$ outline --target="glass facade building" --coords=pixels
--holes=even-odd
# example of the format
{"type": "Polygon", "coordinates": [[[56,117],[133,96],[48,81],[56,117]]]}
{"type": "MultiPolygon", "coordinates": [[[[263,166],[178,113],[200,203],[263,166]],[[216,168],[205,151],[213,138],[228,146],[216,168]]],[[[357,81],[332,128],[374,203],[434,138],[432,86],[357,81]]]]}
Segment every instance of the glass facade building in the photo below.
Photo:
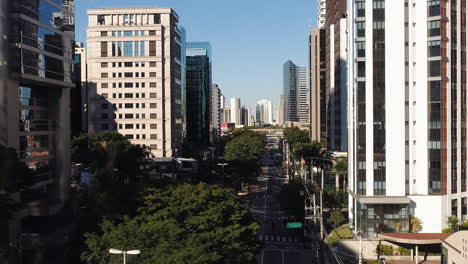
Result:
{"type": "Polygon", "coordinates": [[[187,143],[192,146],[207,147],[210,142],[210,92],[212,85],[212,62],[211,47],[209,43],[205,42],[188,42],[186,45],[186,99],[185,103],[186,107],[187,137],[187,143]]]}
{"type": "Polygon", "coordinates": [[[2,35],[8,36],[0,46],[1,60],[5,62],[0,64],[1,71],[0,96],[1,111],[0,115],[0,144],[15,148],[19,154],[20,159],[33,171],[33,179],[31,184],[48,183],[57,198],[65,200],[70,170],[69,139],[69,99],[70,91],[74,86],[73,70],[74,36],[74,0],[26,0],[10,1],[2,0],[0,3],[3,14],[0,29],[2,35]]]}

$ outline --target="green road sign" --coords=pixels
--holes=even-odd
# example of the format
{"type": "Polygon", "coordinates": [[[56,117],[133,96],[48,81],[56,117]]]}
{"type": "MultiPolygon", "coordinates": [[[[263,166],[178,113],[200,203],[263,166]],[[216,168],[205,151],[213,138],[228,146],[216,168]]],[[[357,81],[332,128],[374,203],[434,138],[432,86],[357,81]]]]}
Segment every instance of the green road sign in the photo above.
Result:
{"type": "Polygon", "coordinates": [[[300,222],[289,222],[291,223],[287,223],[287,228],[302,228],[302,223],[300,222]]]}

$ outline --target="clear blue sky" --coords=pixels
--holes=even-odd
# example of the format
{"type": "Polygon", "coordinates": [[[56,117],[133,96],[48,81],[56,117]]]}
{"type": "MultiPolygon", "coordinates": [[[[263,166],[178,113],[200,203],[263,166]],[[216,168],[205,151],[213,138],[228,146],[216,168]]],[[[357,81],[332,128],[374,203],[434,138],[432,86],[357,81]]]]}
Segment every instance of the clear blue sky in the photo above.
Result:
{"type": "Polygon", "coordinates": [[[85,43],[87,22],[86,9],[111,7],[152,6],[174,8],[180,17],[180,23],[187,30],[187,41],[208,41],[212,44],[213,56],[213,82],[218,83],[227,99],[233,97],[240,97],[242,104],[252,108],[257,100],[264,99],[271,99],[276,110],[282,90],[282,65],[289,59],[301,66],[308,66],[308,44],[309,24],[316,25],[316,0],[159,0],[76,0],[76,39],[85,43]]]}

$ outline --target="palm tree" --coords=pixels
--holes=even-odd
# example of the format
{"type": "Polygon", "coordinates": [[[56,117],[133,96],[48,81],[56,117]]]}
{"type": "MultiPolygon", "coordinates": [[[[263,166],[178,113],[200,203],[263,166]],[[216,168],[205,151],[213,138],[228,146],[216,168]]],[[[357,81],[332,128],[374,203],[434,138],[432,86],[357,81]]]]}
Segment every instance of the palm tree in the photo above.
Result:
{"type": "MultiPolygon", "coordinates": [[[[334,161],[333,167],[333,171],[335,175],[335,182],[336,188],[338,191],[339,187],[339,181],[340,175],[347,175],[348,163],[346,158],[336,158],[334,161]]],[[[344,177],[343,182],[343,188],[345,191],[346,187],[346,177],[344,177]]]]}

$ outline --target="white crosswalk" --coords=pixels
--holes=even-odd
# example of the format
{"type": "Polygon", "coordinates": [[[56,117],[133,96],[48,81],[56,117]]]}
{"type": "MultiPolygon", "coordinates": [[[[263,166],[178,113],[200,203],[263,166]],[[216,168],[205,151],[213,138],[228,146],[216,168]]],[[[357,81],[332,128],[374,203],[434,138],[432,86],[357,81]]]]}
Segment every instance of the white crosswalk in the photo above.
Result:
{"type": "Polygon", "coordinates": [[[258,236],[258,240],[268,242],[277,242],[290,243],[294,243],[298,242],[298,239],[292,236],[279,235],[271,234],[259,234],[258,236]]]}

